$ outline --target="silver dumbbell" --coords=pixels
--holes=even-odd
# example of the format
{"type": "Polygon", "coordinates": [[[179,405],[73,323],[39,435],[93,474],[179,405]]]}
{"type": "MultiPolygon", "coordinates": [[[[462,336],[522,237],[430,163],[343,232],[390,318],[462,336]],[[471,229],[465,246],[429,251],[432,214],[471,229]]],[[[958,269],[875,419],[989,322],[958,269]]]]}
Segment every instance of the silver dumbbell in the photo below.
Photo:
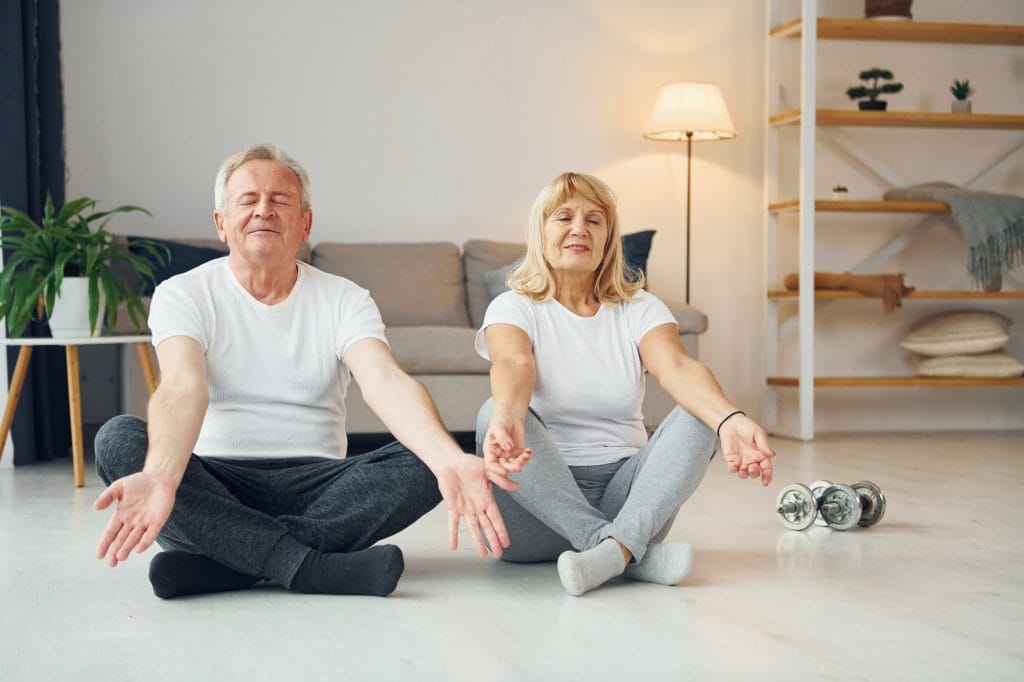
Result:
{"type": "Polygon", "coordinates": [[[886,499],[880,488],[871,481],[860,481],[850,486],[858,495],[861,504],[862,512],[858,524],[862,527],[871,527],[880,521],[884,515],[886,507],[886,499]]]}
{"type": "Polygon", "coordinates": [[[794,483],[786,486],[781,490],[777,500],[777,512],[783,525],[793,530],[804,530],[814,524],[818,511],[815,501],[815,497],[809,487],[799,483],[794,483]]]}
{"type": "Polygon", "coordinates": [[[790,529],[803,530],[815,523],[838,530],[846,530],[856,525],[868,527],[877,523],[884,515],[886,503],[884,495],[878,486],[869,481],[861,481],[850,486],[818,480],[809,487],[798,483],[788,485],[780,492],[777,502],[777,511],[783,524],[790,529]]]}

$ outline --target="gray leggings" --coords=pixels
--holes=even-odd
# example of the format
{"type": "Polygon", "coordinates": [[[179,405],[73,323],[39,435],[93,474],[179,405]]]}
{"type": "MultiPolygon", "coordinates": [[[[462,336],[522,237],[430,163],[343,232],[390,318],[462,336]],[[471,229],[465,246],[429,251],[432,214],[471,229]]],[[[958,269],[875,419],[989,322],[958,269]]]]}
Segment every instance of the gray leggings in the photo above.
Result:
{"type": "MultiPolygon", "coordinates": [[[[649,546],[665,537],[680,507],[696,490],[718,445],[715,432],[680,407],[675,407],[636,455],[610,464],[593,466],[569,466],[541,420],[532,410],[527,414],[524,439],[534,454],[522,473],[511,476],[520,484],[519,490],[509,493],[494,487],[494,495],[510,535],[511,543],[502,556],[504,560],[515,562],[553,561],[562,552],[573,548],[580,551],[592,548],[608,537],[614,537],[632,553],[636,562],[641,561],[649,546]]],[[[488,400],[477,415],[477,455],[482,454],[482,443],[493,408],[493,400],[488,400]]]]}

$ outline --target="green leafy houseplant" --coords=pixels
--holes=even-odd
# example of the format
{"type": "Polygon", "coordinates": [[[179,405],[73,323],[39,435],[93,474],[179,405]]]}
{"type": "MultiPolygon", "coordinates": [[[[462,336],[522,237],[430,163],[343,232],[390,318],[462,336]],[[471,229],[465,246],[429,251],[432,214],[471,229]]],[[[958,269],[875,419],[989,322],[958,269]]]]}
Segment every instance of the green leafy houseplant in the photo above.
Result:
{"type": "Polygon", "coordinates": [[[897,93],[903,89],[903,84],[898,82],[880,83],[880,81],[892,81],[894,77],[892,71],[876,67],[859,73],[859,79],[870,84],[850,87],[846,91],[847,96],[852,100],[865,100],[858,103],[860,110],[886,110],[886,101],[878,99],[879,95],[886,93],[897,93]]]}
{"type": "Polygon", "coordinates": [[[104,228],[114,213],[149,212],[137,206],[119,206],[109,211],[93,212],[97,202],[87,197],[70,200],[56,213],[51,196],[47,196],[41,221],[37,223],[28,216],[10,207],[0,206],[0,243],[5,251],[5,261],[0,276],[0,318],[6,316],[11,336],[19,337],[33,317],[41,316],[43,308],[52,311],[65,277],[82,277],[88,279],[89,318],[90,330],[95,331],[99,316],[101,290],[105,299],[105,308],[111,324],[116,322],[118,304],[124,301],[134,326],[139,329],[146,314],[140,296],[142,284],[132,285],[122,273],[125,268],[134,269],[142,280],[153,278],[153,262],[164,263],[168,255],[165,247],[148,240],[133,240],[133,247],[142,253],[130,251],[127,242],[104,228]]]}
{"type": "Polygon", "coordinates": [[[975,89],[970,87],[969,79],[965,79],[962,81],[958,80],[954,80],[949,90],[956,100],[965,101],[977,91],[975,89]]]}

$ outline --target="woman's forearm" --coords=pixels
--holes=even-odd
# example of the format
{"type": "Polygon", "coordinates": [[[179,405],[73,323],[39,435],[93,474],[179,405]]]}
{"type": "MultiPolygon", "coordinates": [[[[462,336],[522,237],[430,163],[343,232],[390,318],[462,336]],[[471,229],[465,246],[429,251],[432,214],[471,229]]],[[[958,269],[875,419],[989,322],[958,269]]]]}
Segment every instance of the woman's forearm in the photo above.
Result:
{"type": "Polygon", "coordinates": [[[506,359],[493,363],[490,373],[492,394],[494,401],[494,411],[508,414],[519,419],[525,418],[531,399],[536,379],[536,372],[532,359],[528,360],[506,359]]]}

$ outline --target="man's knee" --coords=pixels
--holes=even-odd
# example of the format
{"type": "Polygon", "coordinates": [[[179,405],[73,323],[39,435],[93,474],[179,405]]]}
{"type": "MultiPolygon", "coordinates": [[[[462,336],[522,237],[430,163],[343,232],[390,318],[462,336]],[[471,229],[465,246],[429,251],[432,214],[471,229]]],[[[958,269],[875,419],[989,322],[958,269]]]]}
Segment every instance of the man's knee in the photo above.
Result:
{"type": "Polygon", "coordinates": [[[144,463],[148,442],[146,423],[140,418],[130,415],[120,415],[109,420],[97,432],[94,443],[94,449],[97,473],[108,484],[117,479],[141,470],[144,463]]]}
{"type": "Polygon", "coordinates": [[[418,507],[423,507],[425,511],[431,509],[441,501],[437,480],[430,468],[405,446],[397,441],[374,452],[360,457],[359,462],[371,466],[380,466],[379,473],[372,476],[375,481],[378,475],[387,475],[387,486],[398,499],[418,507]]]}

